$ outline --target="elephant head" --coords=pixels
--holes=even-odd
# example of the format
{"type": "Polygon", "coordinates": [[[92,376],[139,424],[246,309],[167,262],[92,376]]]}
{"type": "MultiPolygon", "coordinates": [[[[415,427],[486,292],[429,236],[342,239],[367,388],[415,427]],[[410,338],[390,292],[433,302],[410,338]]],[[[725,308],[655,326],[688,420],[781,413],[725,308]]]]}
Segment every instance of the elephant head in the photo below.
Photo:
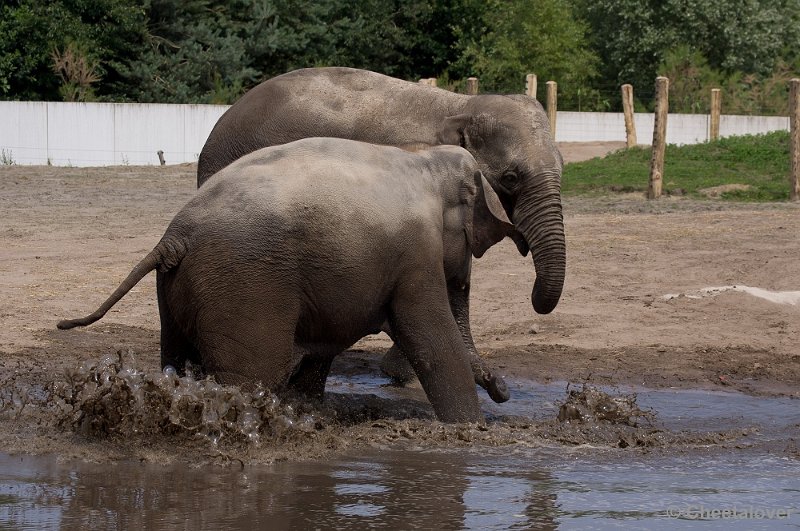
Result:
{"type": "Polygon", "coordinates": [[[556,306],[563,290],[566,262],[566,249],[560,191],[563,161],[551,135],[548,120],[542,107],[535,99],[524,96],[508,96],[488,95],[473,97],[458,115],[445,118],[437,134],[437,140],[443,144],[461,145],[474,156],[487,180],[499,197],[503,207],[516,228],[512,236],[523,257],[531,250],[536,274],[531,300],[535,312],[545,314],[551,312],[556,306]]]}

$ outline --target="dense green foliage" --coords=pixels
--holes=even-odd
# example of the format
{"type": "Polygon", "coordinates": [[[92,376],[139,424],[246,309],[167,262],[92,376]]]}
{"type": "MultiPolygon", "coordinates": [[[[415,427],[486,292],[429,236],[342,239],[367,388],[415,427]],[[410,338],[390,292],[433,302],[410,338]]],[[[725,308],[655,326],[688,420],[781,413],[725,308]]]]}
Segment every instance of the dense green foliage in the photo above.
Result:
{"type": "Polygon", "coordinates": [[[6,0],[0,8],[0,98],[4,99],[230,103],[261,80],[301,67],[335,65],[365,68],[402,78],[439,77],[441,86],[461,91],[468,76],[479,76],[482,91],[522,92],[526,73],[535,72],[541,83],[551,78],[559,82],[559,109],[617,110],[620,83],[633,82],[638,106],[651,106],[653,79],[659,72],[672,78],[673,111],[704,113],[710,87],[723,86],[725,112],[784,113],[786,79],[800,72],[800,0],[48,0],[6,0]]]}
{"type": "MultiPolygon", "coordinates": [[[[749,99],[749,89],[766,82],[792,65],[796,74],[800,67],[800,0],[581,0],[581,13],[591,27],[592,48],[601,56],[602,77],[614,86],[631,82],[640,101],[649,107],[653,96],[653,80],[657,72],[679,82],[684,75],[690,75],[696,90],[682,91],[686,87],[671,85],[671,109],[680,112],[698,111],[698,101],[707,102],[709,88],[724,86],[730,89],[727,104],[741,98],[749,99]]],[[[785,96],[779,108],[776,101],[759,99],[733,106],[768,113],[785,113],[785,96]]]]}
{"type": "MultiPolygon", "coordinates": [[[[709,197],[702,190],[725,185],[741,185],[742,189],[721,192],[720,199],[753,201],[789,200],[789,143],[788,132],[783,131],[763,135],[731,137],[708,143],[682,146],[668,145],[665,160],[663,189],[668,193],[680,193],[694,197],[709,197]]],[[[605,157],[566,165],[563,176],[562,189],[565,195],[585,194],[600,195],[612,192],[647,192],[651,149],[638,147],[618,151],[605,157]]]]}
{"type": "Polygon", "coordinates": [[[562,96],[559,102],[562,108],[577,108],[589,106],[599,98],[597,91],[590,89],[590,82],[596,77],[599,59],[595,53],[588,48],[586,36],[587,26],[573,16],[571,4],[568,0],[540,0],[536,2],[493,0],[488,5],[484,19],[488,30],[480,38],[467,46],[463,58],[470,65],[486,90],[507,93],[519,93],[524,91],[525,73],[534,71],[541,80],[557,80],[562,96]]]}
{"type": "Polygon", "coordinates": [[[136,3],[125,0],[13,0],[0,9],[0,97],[8,99],[59,99],[59,87],[65,83],[54,69],[54,56],[69,50],[90,65],[97,80],[85,99],[155,102],[233,102],[242,92],[264,79],[296,68],[331,65],[351,66],[370,69],[403,78],[439,75],[460,58],[457,34],[467,41],[480,23],[484,4],[471,0],[430,2],[423,0],[140,0],[136,3]]]}
{"type": "Polygon", "coordinates": [[[180,102],[193,101],[227,103],[263,79],[297,68],[334,65],[353,66],[375,70],[398,77],[413,78],[421,73],[432,76],[444,69],[453,58],[447,43],[453,41],[452,32],[456,21],[450,22],[456,10],[419,1],[406,3],[393,0],[326,1],[306,0],[275,0],[268,2],[253,0],[193,0],[176,5],[175,0],[150,0],[147,9],[150,26],[143,51],[121,70],[129,86],[117,88],[128,97],[140,101],[180,102]]]}
{"type": "Polygon", "coordinates": [[[33,0],[11,1],[0,7],[0,96],[10,99],[35,100],[60,100],[58,75],[54,70],[53,54],[70,49],[80,54],[93,65],[95,74],[101,77],[105,85],[120,80],[116,66],[141,52],[137,42],[142,41],[147,23],[143,7],[119,0],[83,0],[44,2],[33,0]]]}

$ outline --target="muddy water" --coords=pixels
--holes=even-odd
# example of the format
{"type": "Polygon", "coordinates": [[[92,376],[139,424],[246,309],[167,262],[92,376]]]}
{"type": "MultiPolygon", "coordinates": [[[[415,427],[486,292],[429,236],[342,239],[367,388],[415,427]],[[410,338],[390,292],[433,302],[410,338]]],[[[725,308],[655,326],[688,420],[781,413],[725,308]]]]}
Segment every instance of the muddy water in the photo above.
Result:
{"type": "MultiPolygon", "coordinates": [[[[786,398],[759,398],[733,393],[636,389],[598,389],[603,411],[634,402],[640,415],[629,417],[632,423],[646,426],[633,429],[629,445],[593,443],[590,436],[578,444],[567,444],[558,429],[541,429],[533,439],[520,432],[521,422],[548,423],[564,409],[566,385],[512,381],[513,401],[500,405],[484,402],[483,407],[492,420],[487,429],[501,431],[515,425],[519,441],[499,444],[432,445],[412,437],[403,446],[376,439],[365,448],[337,453],[335,458],[267,465],[199,466],[121,461],[97,464],[42,457],[0,455],[0,526],[22,529],[75,528],[180,528],[203,529],[236,528],[466,528],[470,529],[545,528],[602,528],[619,525],[640,528],[669,528],[699,520],[708,528],[742,529],[800,527],[800,452],[795,441],[800,433],[799,401],[786,398]],[[665,444],[637,447],[635,440],[654,430],[671,436],[665,444]],[[714,438],[704,434],[724,431],[738,436],[714,438]]],[[[331,379],[329,390],[351,394],[370,393],[396,400],[399,393],[378,377],[361,376],[331,379]]],[[[601,419],[572,420],[586,431],[603,431],[601,419]]],[[[585,393],[573,395],[586,403],[585,393]]]]}

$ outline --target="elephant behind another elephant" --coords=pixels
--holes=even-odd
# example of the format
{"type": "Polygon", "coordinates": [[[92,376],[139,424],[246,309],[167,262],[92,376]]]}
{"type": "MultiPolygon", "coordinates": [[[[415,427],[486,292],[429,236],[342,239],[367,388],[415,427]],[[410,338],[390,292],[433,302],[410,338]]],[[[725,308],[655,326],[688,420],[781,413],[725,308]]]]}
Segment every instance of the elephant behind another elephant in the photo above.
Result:
{"type": "MultiPolygon", "coordinates": [[[[504,96],[494,95],[466,96],[361,70],[346,68],[312,68],[294,71],[268,80],[250,90],[219,119],[200,153],[198,164],[198,186],[239,157],[258,149],[310,137],[337,137],[387,145],[460,145],[473,155],[516,228],[511,234],[521,254],[531,252],[536,272],[531,298],[534,311],[547,314],[555,308],[561,296],[565,278],[566,252],[560,190],[563,161],[551,135],[547,116],[537,100],[521,95],[504,96]]],[[[502,381],[484,371],[471,335],[469,319],[469,282],[450,292],[451,305],[462,336],[470,354],[476,378],[496,401],[508,400],[508,392],[502,381]]],[[[390,376],[402,381],[404,358],[396,347],[383,358],[382,366],[390,376]]]]}
{"type": "Polygon", "coordinates": [[[551,135],[549,122],[543,108],[536,99],[521,95],[489,95],[467,96],[358,69],[334,67],[301,69],[268,80],[250,90],[218,120],[200,154],[198,164],[198,188],[220,170],[240,157],[258,149],[311,137],[335,137],[393,146],[415,145],[461,145],[473,155],[484,175],[501,200],[516,229],[511,235],[523,255],[531,251],[536,271],[536,278],[531,297],[533,307],[537,313],[549,313],[556,307],[562,292],[565,274],[566,254],[560,190],[563,161],[551,135]]]}
{"type": "Polygon", "coordinates": [[[147,273],[157,268],[157,290],[161,324],[162,366],[183,367],[187,360],[200,365],[224,384],[262,383],[273,390],[291,388],[321,398],[333,358],[364,336],[387,328],[410,361],[439,419],[446,421],[478,421],[481,415],[467,351],[449,304],[448,287],[468,282],[472,256],[479,256],[513,230],[499,200],[482,175],[474,158],[460,147],[444,146],[417,153],[340,139],[308,139],[260,150],[244,157],[215,175],[173,219],[159,243],[134,269],[103,305],[88,317],[60,322],[57,327],[64,329],[95,323],[147,273]],[[298,348],[306,354],[299,360],[298,348]]]}

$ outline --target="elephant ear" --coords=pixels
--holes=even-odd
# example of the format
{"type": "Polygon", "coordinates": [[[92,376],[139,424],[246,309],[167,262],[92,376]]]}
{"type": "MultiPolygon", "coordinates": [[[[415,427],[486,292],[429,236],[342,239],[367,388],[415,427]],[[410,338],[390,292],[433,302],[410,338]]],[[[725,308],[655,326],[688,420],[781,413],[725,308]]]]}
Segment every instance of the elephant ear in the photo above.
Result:
{"type": "Polygon", "coordinates": [[[442,145],[455,145],[465,147],[464,140],[465,129],[469,124],[471,120],[471,116],[467,114],[462,114],[451,116],[444,119],[436,135],[437,142],[442,145]]]}
{"type": "Polygon", "coordinates": [[[468,230],[468,240],[470,244],[472,254],[475,258],[479,258],[493,245],[514,232],[514,226],[508,218],[499,198],[481,172],[476,170],[474,176],[477,193],[475,199],[470,230],[468,230]]]}

